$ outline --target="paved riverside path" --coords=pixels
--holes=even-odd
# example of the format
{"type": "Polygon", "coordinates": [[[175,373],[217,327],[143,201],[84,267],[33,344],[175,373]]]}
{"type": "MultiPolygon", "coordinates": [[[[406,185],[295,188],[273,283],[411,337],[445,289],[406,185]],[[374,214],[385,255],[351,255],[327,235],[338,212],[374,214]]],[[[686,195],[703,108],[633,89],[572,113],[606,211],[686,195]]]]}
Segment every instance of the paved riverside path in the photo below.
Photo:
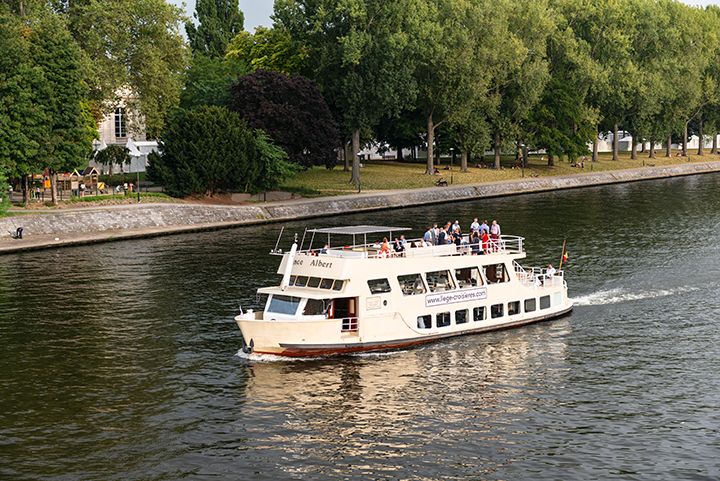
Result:
{"type": "Polygon", "coordinates": [[[602,185],[707,173],[720,172],[720,161],[715,161],[602,172],[584,172],[565,176],[525,178],[493,183],[367,193],[310,199],[303,199],[228,206],[169,203],[154,203],[52,210],[45,213],[0,218],[0,234],[5,234],[0,240],[0,254],[19,251],[83,244],[224,228],[255,224],[392,208],[414,207],[419,205],[602,185]],[[23,226],[23,239],[13,239],[8,235],[23,226]]]}

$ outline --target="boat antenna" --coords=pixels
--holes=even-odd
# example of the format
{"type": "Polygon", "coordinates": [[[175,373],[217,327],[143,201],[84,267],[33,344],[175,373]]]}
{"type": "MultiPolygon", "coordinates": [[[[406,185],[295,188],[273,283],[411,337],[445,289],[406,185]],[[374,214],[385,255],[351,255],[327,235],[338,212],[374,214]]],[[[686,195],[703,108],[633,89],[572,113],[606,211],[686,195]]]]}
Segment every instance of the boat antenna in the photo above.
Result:
{"type": "Polygon", "coordinates": [[[278,251],[278,246],[282,235],[284,230],[284,226],[282,226],[281,230],[276,243],[275,248],[270,252],[274,253],[278,251]]]}
{"type": "Polygon", "coordinates": [[[562,264],[565,256],[565,251],[566,241],[564,238],[562,252],[558,270],[559,272],[562,268],[562,264]]]}

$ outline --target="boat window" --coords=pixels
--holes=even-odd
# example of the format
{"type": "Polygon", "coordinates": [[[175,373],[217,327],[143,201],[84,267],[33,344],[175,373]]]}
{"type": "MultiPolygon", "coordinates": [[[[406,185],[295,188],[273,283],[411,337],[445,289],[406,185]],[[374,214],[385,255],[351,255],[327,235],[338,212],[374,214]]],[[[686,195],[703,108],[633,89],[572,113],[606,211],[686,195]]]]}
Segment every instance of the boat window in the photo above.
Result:
{"type": "Polygon", "coordinates": [[[332,289],[335,291],[341,291],[343,287],[344,283],[344,281],[342,280],[335,280],[334,284],[332,289]]]}
{"type": "Polygon", "coordinates": [[[382,278],[380,279],[372,279],[367,281],[370,291],[373,294],[390,292],[391,290],[388,279],[386,278],[382,278]]]}
{"type": "Polygon", "coordinates": [[[475,307],[473,310],[473,318],[474,322],[482,321],[486,319],[486,308],[487,307],[484,306],[480,307],[475,307]]]}
{"type": "Polygon", "coordinates": [[[328,299],[308,299],[306,303],[305,307],[303,311],[303,315],[309,316],[318,315],[322,315],[326,314],[332,305],[332,300],[328,299]]]}
{"type": "Polygon", "coordinates": [[[420,274],[411,274],[409,275],[404,275],[398,276],[398,281],[402,291],[405,296],[421,294],[425,293],[426,291],[425,287],[422,281],[422,278],[420,274]]]}
{"type": "Polygon", "coordinates": [[[464,310],[459,310],[455,311],[455,324],[457,325],[467,323],[469,319],[468,314],[468,310],[466,309],[462,309],[464,310]]]}
{"type": "Polygon", "coordinates": [[[300,287],[305,287],[307,284],[308,280],[308,276],[297,276],[296,280],[295,281],[295,286],[300,287]]]}
{"type": "Polygon", "coordinates": [[[315,277],[311,277],[308,282],[307,287],[315,288],[319,287],[321,279],[322,278],[315,277]]]}
{"type": "Polygon", "coordinates": [[[544,296],[540,297],[540,309],[547,309],[551,307],[550,298],[549,294],[548,296],[544,296]]]}
{"type": "Polygon", "coordinates": [[[503,317],[503,311],[504,313],[503,304],[496,304],[491,306],[490,310],[491,314],[491,318],[496,318],[503,317]]]}
{"type": "Polygon", "coordinates": [[[432,326],[431,315],[425,315],[421,316],[417,316],[417,324],[419,329],[430,329],[432,326]]]}
{"type": "Polygon", "coordinates": [[[298,308],[301,298],[292,296],[280,295],[273,295],[270,301],[267,311],[273,313],[294,315],[298,308]]]}
{"type": "Polygon", "coordinates": [[[426,273],[426,278],[429,288],[431,292],[436,292],[455,289],[454,288],[450,274],[448,270],[439,271],[431,272],[426,273]]]}
{"type": "Polygon", "coordinates": [[[497,283],[508,282],[509,278],[507,270],[504,264],[500,263],[501,264],[493,264],[485,266],[485,272],[486,278],[488,283],[497,283]]]}
{"type": "Polygon", "coordinates": [[[442,312],[444,313],[440,313],[436,314],[436,326],[439,327],[445,327],[450,325],[450,312],[442,312]]]}
{"type": "Polygon", "coordinates": [[[508,305],[507,309],[508,315],[515,315],[520,313],[520,301],[512,301],[514,302],[509,302],[508,305]]]}
{"type": "Polygon", "coordinates": [[[289,286],[293,286],[295,283],[296,277],[298,276],[292,275],[291,275],[289,279],[289,286]]]}
{"type": "Polygon", "coordinates": [[[524,302],[524,306],[525,312],[531,312],[536,310],[536,301],[535,297],[530,299],[526,299],[524,302]]]}
{"type": "Polygon", "coordinates": [[[322,289],[331,289],[333,284],[333,279],[327,279],[323,278],[321,282],[319,287],[322,289]]]}
{"type": "Polygon", "coordinates": [[[468,267],[470,268],[455,269],[455,276],[457,280],[459,288],[463,288],[472,287],[483,285],[483,281],[479,271],[478,267],[468,267]]]}

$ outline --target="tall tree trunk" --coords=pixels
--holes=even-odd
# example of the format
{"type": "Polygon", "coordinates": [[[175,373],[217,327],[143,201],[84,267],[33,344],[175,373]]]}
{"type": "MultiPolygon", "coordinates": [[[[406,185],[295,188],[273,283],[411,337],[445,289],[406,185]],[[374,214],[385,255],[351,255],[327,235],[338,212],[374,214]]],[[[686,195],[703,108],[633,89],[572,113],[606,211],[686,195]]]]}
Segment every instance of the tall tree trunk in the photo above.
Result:
{"type": "Polygon", "coordinates": [[[344,165],[343,172],[350,172],[350,160],[352,156],[351,148],[351,142],[344,142],[344,165]]]}
{"type": "Polygon", "coordinates": [[[461,166],[460,171],[463,172],[467,172],[468,170],[467,160],[468,158],[468,153],[462,150],[461,155],[461,166]]]}
{"type": "Polygon", "coordinates": [[[598,162],[599,160],[598,154],[599,146],[598,144],[599,140],[599,129],[596,125],[595,137],[593,142],[593,146],[592,161],[594,162],[598,162]]]}
{"type": "Polygon", "coordinates": [[[499,132],[495,132],[494,137],[494,169],[499,170],[500,168],[500,136],[499,132]]]}
{"type": "Polygon", "coordinates": [[[403,156],[402,147],[396,147],[397,150],[395,151],[397,152],[396,156],[396,160],[400,162],[401,161],[403,161],[403,156]]]}
{"type": "Polygon", "coordinates": [[[554,166],[554,155],[552,154],[551,153],[548,157],[548,166],[554,166]]]}
{"type": "Polygon", "coordinates": [[[687,156],[687,140],[688,126],[688,122],[685,122],[684,130],[683,135],[682,156],[687,156]]]}
{"type": "Polygon", "coordinates": [[[528,151],[527,145],[523,142],[522,149],[522,162],[523,168],[528,168],[529,166],[528,151]]]}
{"type": "Polygon", "coordinates": [[[616,121],[613,125],[613,136],[614,134],[613,143],[613,160],[618,162],[619,158],[619,149],[618,128],[618,124],[616,121]]]}
{"type": "Polygon", "coordinates": [[[57,175],[55,171],[49,169],[49,173],[51,182],[51,201],[53,205],[57,205],[58,201],[57,196],[57,175]]]}
{"type": "Polygon", "coordinates": [[[669,134],[668,135],[666,150],[666,157],[672,157],[672,136],[673,135],[669,134]]]}
{"type": "Polygon", "coordinates": [[[352,173],[350,183],[356,185],[360,185],[360,170],[359,153],[360,130],[361,129],[357,128],[352,131],[352,173]]]}
{"type": "Polygon", "coordinates": [[[697,155],[702,156],[704,155],[703,145],[704,141],[703,136],[703,122],[702,117],[699,117],[699,145],[697,155]]]}
{"type": "Polygon", "coordinates": [[[718,144],[717,140],[718,136],[718,132],[717,130],[713,130],[713,136],[711,154],[717,154],[718,152],[718,144]]]}
{"type": "Polygon", "coordinates": [[[651,140],[649,146],[649,157],[650,159],[654,159],[656,158],[655,153],[655,149],[654,140],[651,140]]]}
{"type": "Polygon", "coordinates": [[[632,145],[631,148],[631,159],[636,161],[637,157],[637,143],[635,139],[636,139],[636,132],[631,132],[632,145]]]}
{"type": "Polygon", "coordinates": [[[30,194],[29,185],[29,175],[24,175],[23,174],[22,179],[23,202],[23,203],[28,204],[30,199],[29,198],[29,192],[30,194]]]}
{"type": "Polygon", "coordinates": [[[434,115],[430,114],[427,119],[427,158],[426,175],[433,175],[434,173],[433,159],[434,151],[434,130],[435,126],[433,120],[433,116],[434,115]]]}
{"type": "Polygon", "coordinates": [[[641,145],[641,153],[645,153],[646,151],[646,143],[644,140],[641,145]]]}

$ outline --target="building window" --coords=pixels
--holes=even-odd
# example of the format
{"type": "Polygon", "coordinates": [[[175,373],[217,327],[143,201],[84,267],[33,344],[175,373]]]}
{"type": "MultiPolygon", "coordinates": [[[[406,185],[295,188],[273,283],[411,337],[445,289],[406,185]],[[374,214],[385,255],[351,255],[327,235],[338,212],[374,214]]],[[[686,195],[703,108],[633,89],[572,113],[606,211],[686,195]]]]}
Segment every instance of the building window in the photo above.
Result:
{"type": "Polygon", "coordinates": [[[126,114],[125,109],[119,108],[115,110],[115,137],[120,138],[127,137],[126,114]]]}

